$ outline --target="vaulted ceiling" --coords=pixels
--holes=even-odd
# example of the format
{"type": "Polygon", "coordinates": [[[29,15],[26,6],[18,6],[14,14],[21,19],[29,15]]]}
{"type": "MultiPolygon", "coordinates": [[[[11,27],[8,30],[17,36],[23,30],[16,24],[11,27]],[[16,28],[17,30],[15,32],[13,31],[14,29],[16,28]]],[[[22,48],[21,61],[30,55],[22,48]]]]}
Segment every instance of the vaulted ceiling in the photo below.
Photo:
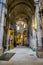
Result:
{"type": "Polygon", "coordinates": [[[17,20],[21,18],[22,19],[24,19],[31,20],[32,16],[33,14],[34,16],[34,10],[35,12],[34,5],[34,0],[7,0],[7,6],[10,17],[11,18],[9,19],[14,21],[14,19],[18,19],[17,20]]]}

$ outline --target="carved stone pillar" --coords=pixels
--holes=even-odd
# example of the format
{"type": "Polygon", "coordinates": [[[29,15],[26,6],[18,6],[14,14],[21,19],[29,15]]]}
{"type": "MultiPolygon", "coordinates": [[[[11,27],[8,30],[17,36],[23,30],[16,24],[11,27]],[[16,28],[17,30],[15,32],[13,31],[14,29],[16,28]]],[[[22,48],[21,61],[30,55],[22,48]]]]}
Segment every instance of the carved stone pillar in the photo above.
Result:
{"type": "Polygon", "coordinates": [[[36,50],[37,46],[36,48],[36,31],[37,25],[35,19],[35,14],[32,18],[32,49],[35,50],[36,50]]]}
{"type": "MultiPolygon", "coordinates": [[[[0,7],[1,5],[0,12],[1,16],[0,17],[0,49],[4,48],[3,47],[3,37],[4,31],[4,27],[5,15],[5,9],[4,5],[6,1],[4,0],[0,0],[0,7]]],[[[0,51],[0,53],[1,53],[1,52],[0,51]]]]}
{"type": "Polygon", "coordinates": [[[39,0],[35,1],[36,10],[36,14],[35,14],[37,21],[37,33],[36,31],[37,39],[37,48],[42,48],[42,35],[40,27],[40,20],[39,9],[39,1],[37,1],[39,0]]]}

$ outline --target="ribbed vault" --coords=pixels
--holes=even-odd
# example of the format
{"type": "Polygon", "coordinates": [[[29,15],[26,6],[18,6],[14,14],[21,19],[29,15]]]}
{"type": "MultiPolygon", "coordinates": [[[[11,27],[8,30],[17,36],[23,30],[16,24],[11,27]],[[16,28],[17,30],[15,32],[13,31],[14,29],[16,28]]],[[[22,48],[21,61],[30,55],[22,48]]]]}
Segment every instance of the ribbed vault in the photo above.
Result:
{"type": "Polygon", "coordinates": [[[10,17],[10,21],[15,21],[13,20],[18,19],[19,21],[20,17],[22,19],[27,19],[29,21],[32,17],[33,14],[34,16],[34,0],[9,0],[11,1],[7,0],[7,5],[9,6],[7,6],[10,17]]]}

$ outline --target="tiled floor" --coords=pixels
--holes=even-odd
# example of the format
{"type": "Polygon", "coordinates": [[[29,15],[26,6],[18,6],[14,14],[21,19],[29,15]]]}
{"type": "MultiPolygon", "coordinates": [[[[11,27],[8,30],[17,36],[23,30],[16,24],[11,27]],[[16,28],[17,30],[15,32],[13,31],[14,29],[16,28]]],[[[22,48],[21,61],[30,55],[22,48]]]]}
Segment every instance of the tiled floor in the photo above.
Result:
{"type": "Polygon", "coordinates": [[[7,53],[17,53],[8,61],[0,61],[0,65],[43,65],[43,59],[37,58],[36,53],[37,52],[33,52],[32,49],[25,47],[17,47],[12,50],[10,51],[7,51],[7,53]]]}

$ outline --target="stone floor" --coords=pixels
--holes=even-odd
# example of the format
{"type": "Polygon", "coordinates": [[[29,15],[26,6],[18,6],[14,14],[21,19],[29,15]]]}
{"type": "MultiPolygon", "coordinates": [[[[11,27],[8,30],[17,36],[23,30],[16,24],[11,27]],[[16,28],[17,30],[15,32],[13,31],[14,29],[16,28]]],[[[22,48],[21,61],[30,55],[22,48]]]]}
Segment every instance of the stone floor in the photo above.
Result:
{"type": "Polygon", "coordinates": [[[32,51],[32,49],[25,47],[19,47],[21,46],[17,47],[12,50],[5,52],[8,53],[17,53],[8,61],[0,61],[0,65],[43,65],[43,58],[37,58],[36,53],[35,51],[32,51]]]}

